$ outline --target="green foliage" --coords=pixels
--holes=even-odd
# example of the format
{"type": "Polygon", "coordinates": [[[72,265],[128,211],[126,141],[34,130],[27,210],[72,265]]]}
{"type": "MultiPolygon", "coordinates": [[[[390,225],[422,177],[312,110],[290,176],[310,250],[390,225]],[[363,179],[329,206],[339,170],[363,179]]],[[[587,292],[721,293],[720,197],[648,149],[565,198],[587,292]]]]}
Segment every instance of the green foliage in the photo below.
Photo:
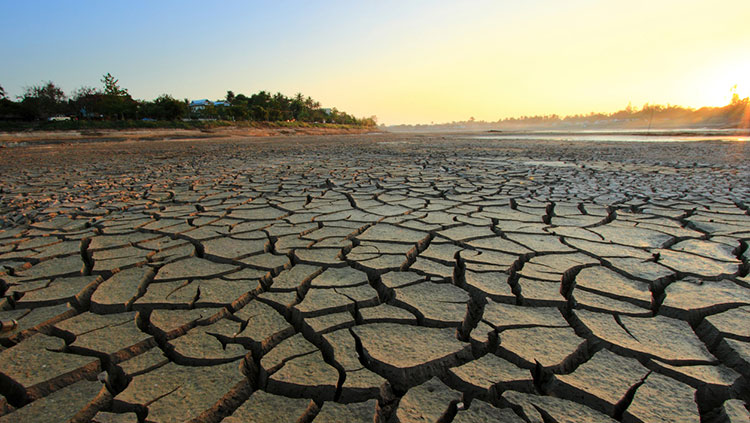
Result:
{"type": "Polygon", "coordinates": [[[119,80],[114,78],[109,72],[100,79],[103,84],[104,90],[97,102],[98,113],[108,118],[118,119],[122,120],[135,118],[138,107],[138,103],[132,99],[127,90],[119,86],[119,80]]]}
{"type": "Polygon", "coordinates": [[[27,116],[31,116],[37,119],[46,119],[50,117],[65,113],[68,111],[65,92],[50,81],[40,85],[36,85],[25,88],[25,92],[21,98],[21,104],[25,110],[27,116]]]}
{"type": "Polygon", "coordinates": [[[0,100],[8,98],[7,97],[7,95],[3,87],[1,85],[0,88],[0,100]]]}
{"type": "MultiPolygon", "coordinates": [[[[256,122],[263,122],[266,126],[271,122],[280,122],[366,126],[376,126],[376,117],[359,119],[335,108],[325,109],[316,101],[299,93],[290,98],[282,94],[263,91],[248,96],[227,91],[225,101],[190,108],[188,100],[180,101],[167,94],[162,95],[153,101],[138,101],[133,99],[125,88],[121,87],[118,80],[108,72],[101,78],[102,90],[90,87],[81,87],[73,92],[72,97],[68,100],[63,91],[50,82],[42,85],[27,88],[20,103],[21,107],[18,111],[14,107],[18,104],[6,99],[0,110],[0,120],[43,120],[56,115],[63,115],[80,120],[93,121],[134,121],[138,119],[145,122],[158,121],[176,121],[182,119],[193,119],[201,121],[256,122]]],[[[0,86],[0,99],[6,95],[0,86]]],[[[73,124],[56,122],[55,125],[71,125],[73,124]]]]}
{"type": "Polygon", "coordinates": [[[102,77],[101,81],[104,86],[104,95],[121,96],[125,96],[129,95],[126,89],[121,88],[118,84],[119,80],[114,78],[110,73],[108,73],[102,77]]]}
{"type": "Polygon", "coordinates": [[[140,102],[138,109],[138,116],[144,119],[150,119],[172,121],[180,119],[187,116],[188,112],[188,107],[185,102],[178,100],[167,94],[163,94],[152,102],[140,102]]]}

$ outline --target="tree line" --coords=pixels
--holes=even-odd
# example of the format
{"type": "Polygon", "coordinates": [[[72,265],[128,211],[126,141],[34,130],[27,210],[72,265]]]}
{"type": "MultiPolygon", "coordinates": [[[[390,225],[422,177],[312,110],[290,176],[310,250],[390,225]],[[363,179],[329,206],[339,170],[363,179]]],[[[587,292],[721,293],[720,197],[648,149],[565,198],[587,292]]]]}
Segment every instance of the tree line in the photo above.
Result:
{"type": "Polygon", "coordinates": [[[742,98],[734,91],[730,101],[726,106],[693,108],[674,105],[645,104],[642,108],[638,109],[629,104],[625,109],[610,113],[592,112],[588,114],[581,114],[562,116],[556,114],[502,118],[495,121],[475,120],[473,117],[465,121],[457,121],[435,124],[399,125],[389,126],[389,130],[402,131],[448,130],[525,130],[529,129],[544,130],[619,129],[638,129],[655,128],[666,129],[689,128],[710,128],[745,129],[750,128],[750,97],[742,98]]]}
{"type": "Polygon", "coordinates": [[[630,104],[624,109],[611,113],[602,113],[592,112],[588,114],[580,114],[561,117],[557,115],[531,116],[524,116],[517,118],[498,119],[497,124],[509,126],[535,126],[617,124],[625,125],[654,126],[662,127],[666,125],[673,126],[677,125],[682,126],[741,127],[748,124],[747,120],[750,115],[750,97],[742,98],[735,92],[732,96],[729,104],[719,107],[702,107],[697,109],[675,105],[662,105],[646,103],[641,109],[635,108],[630,104]]]}
{"type": "Polygon", "coordinates": [[[224,100],[191,106],[187,99],[179,100],[166,93],[151,101],[133,99],[126,88],[120,87],[119,80],[108,73],[101,78],[102,88],[82,87],[68,95],[51,81],[25,88],[23,94],[13,102],[0,85],[0,120],[29,121],[42,121],[58,119],[95,120],[147,120],[170,121],[190,119],[209,120],[273,122],[292,121],[369,126],[376,126],[377,117],[357,118],[335,108],[322,108],[320,103],[299,93],[290,98],[280,93],[273,94],[263,91],[248,96],[228,91],[224,100]]]}

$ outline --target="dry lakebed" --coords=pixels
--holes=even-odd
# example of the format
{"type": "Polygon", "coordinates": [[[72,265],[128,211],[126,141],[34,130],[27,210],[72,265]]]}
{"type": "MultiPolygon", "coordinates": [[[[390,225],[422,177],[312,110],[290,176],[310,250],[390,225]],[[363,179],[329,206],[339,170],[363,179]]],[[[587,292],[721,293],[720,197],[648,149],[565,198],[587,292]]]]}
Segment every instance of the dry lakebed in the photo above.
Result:
{"type": "Polygon", "coordinates": [[[458,134],[375,134],[37,144],[0,148],[0,422],[534,422],[750,422],[750,142],[647,143],[492,140],[458,134]]]}

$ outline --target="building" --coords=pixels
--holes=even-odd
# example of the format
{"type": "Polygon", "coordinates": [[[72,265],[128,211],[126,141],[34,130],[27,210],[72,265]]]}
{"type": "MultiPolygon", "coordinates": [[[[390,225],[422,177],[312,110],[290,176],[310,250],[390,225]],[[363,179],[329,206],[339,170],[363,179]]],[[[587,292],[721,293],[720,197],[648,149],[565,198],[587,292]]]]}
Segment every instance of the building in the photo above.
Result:
{"type": "Polygon", "coordinates": [[[230,103],[224,100],[212,101],[205,99],[198,100],[194,100],[190,102],[189,106],[191,111],[200,111],[204,109],[208,106],[219,107],[229,107],[230,103]]]}
{"type": "Polygon", "coordinates": [[[191,111],[199,111],[205,109],[206,106],[213,105],[213,102],[210,101],[206,99],[202,99],[198,100],[194,100],[190,102],[189,106],[191,111]]]}

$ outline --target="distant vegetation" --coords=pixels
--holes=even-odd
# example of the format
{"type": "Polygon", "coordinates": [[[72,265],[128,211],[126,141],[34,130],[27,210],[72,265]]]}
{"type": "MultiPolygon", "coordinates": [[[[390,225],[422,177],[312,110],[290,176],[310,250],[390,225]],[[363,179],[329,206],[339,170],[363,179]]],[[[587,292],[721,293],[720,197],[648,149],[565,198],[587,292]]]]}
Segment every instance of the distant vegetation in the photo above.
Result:
{"type": "Polygon", "coordinates": [[[290,98],[280,93],[273,94],[263,91],[248,96],[228,91],[225,98],[217,101],[198,101],[179,100],[166,93],[151,101],[133,99],[126,89],[121,87],[118,80],[108,73],[102,77],[102,88],[81,87],[68,96],[51,81],[26,88],[24,94],[14,101],[7,97],[5,90],[0,85],[0,130],[37,129],[63,129],[157,127],[200,127],[227,126],[232,124],[258,126],[262,122],[274,126],[302,126],[325,125],[376,126],[376,117],[358,118],[333,108],[322,108],[320,103],[299,93],[290,98]]]}
{"type": "Polygon", "coordinates": [[[425,125],[402,125],[392,126],[387,129],[399,131],[440,130],[574,130],[601,129],[650,129],[707,128],[725,129],[740,128],[747,129],[750,122],[750,98],[740,98],[735,92],[729,104],[722,107],[705,107],[696,109],[670,105],[645,105],[639,110],[629,105],[625,109],[612,113],[594,113],[561,117],[557,115],[531,116],[501,119],[495,122],[477,121],[472,118],[467,121],[425,125]]]}

